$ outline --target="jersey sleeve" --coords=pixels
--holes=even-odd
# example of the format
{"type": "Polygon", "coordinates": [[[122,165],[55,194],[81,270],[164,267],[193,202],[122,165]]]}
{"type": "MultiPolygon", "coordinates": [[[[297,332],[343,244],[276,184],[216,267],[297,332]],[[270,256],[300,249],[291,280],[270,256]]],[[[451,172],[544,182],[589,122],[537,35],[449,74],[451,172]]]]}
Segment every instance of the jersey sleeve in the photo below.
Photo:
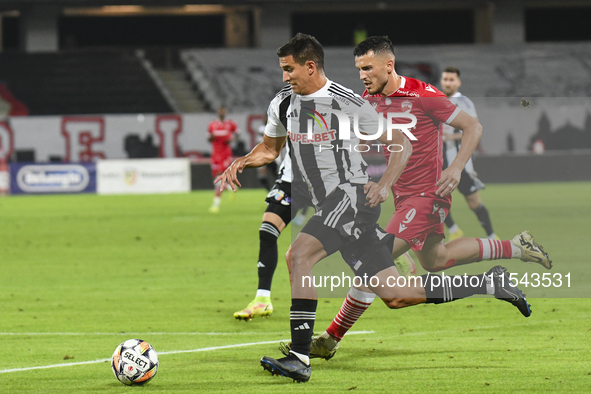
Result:
{"type": "Polygon", "coordinates": [[[281,121],[279,112],[280,102],[277,97],[270,103],[267,111],[267,115],[268,119],[265,128],[264,134],[272,138],[283,137],[287,136],[287,131],[283,125],[281,121]]]}
{"type": "Polygon", "coordinates": [[[213,132],[213,122],[210,122],[208,126],[208,130],[207,130],[209,135],[211,136],[213,132]]]}
{"type": "Polygon", "coordinates": [[[440,96],[436,97],[429,97],[421,98],[422,105],[424,110],[426,114],[432,118],[440,121],[447,124],[451,123],[455,118],[461,110],[461,109],[444,96],[440,96]]]}

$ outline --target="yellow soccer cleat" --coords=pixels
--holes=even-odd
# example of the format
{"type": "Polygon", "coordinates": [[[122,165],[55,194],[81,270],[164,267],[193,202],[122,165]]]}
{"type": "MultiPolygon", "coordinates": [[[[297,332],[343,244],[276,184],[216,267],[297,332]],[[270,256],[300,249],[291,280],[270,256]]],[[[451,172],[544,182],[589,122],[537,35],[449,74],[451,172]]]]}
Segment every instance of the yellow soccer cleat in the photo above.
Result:
{"type": "MultiPolygon", "coordinates": [[[[309,355],[310,359],[317,358],[321,358],[327,360],[327,361],[333,357],[338,349],[339,345],[339,342],[333,338],[326,331],[319,336],[313,336],[309,355]]],[[[287,343],[281,342],[279,350],[285,355],[287,356],[290,354],[291,346],[291,341],[287,343]]]]}
{"type": "Polygon", "coordinates": [[[449,234],[449,241],[452,241],[459,238],[463,237],[464,235],[463,231],[460,229],[458,229],[458,231],[449,234]]]}
{"type": "Polygon", "coordinates": [[[548,269],[552,269],[552,262],[549,258],[548,254],[544,251],[542,245],[537,244],[534,240],[533,236],[527,231],[523,231],[514,237],[511,241],[512,243],[521,249],[522,253],[521,260],[525,262],[535,262],[543,266],[548,269]]]}
{"type": "Polygon", "coordinates": [[[416,265],[414,261],[408,252],[406,252],[394,260],[395,265],[398,272],[401,276],[407,277],[412,274],[416,274],[416,265]]]}
{"type": "Polygon", "coordinates": [[[257,297],[252,301],[250,302],[246,308],[240,311],[235,312],[233,316],[235,319],[249,321],[256,317],[269,317],[273,313],[273,309],[271,301],[269,297],[257,297]]]}
{"type": "Polygon", "coordinates": [[[215,214],[219,213],[220,208],[216,206],[213,206],[213,204],[208,210],[210,213],[214,213],[215,214]]]}

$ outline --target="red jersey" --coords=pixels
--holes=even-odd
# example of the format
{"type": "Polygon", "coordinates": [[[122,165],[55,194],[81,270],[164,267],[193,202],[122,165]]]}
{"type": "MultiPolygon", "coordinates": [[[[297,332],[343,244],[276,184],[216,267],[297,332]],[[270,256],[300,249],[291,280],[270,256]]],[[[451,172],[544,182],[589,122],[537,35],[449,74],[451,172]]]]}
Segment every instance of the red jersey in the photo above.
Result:
{"type": "Polygon", "coordinates": [[[223,121],[217,119],[209,123],[208,130],[209,135],[214,137],[211,141],[212,145],[212,156],[224,157],[232,155],[230,144],[233,138],[235,133],[238,133],[238,127],[234,121],[227,119],[223,121]]]}
{"type": "MultiPolygon", "coordinates": [[[[418,195],[434,193],[439,188],[435,186],[441,176],[443,161],[442,136],[442,123],[449,123],[456,117],[460,110],[457,106],[450,102],[443,93],[431,85],[413,78],[402,77],[400,88],[386,98],[380,95],[369,95],[366,90],[362,96],[375,107],[376,111],[382,113],[386,116],[387,112],[410,113],[416,117],[417,123],[410,131],[417,139],[417,141],[411,141],[413,151],[405,169],[393,187],[394,196],[418,195]]],[[[411,122],[409,118],[394,118],[392,122],[402,124],[411,122]]],[[[390,152],[384,148],[385,157],[389,160],[390,152]]]]}

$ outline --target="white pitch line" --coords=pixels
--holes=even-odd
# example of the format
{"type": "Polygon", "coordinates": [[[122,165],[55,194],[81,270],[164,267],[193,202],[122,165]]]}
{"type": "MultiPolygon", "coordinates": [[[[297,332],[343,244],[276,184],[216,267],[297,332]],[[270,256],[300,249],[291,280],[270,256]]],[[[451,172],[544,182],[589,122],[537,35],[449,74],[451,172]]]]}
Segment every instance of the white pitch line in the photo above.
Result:
{"type": "MultiPolygon", "coordinates": [[[[217,350],[250,346],[267,344],[271,344],[283,341],[288,341],[288,339],[282,339],[282,340],[242,343],[236,344],[202,348],[187,350],[183,350],[160,352],[156,352],[160,355],[201,352],[217,350]]],[[[21,368],[17,368],[0,370],[0,374],[5,373],[17,372],[35,370],[65,367],[101,363],[110,361],[112,359],[103,359],[79,362],[55,364],[43,366],[21,368]]],[[[375,331],[353,331],[346,334],[348,335],[365,334],[370,334],[375,331]]]]}
{"type": "Polygon", "coordinates": [[[0,336],[143,336],[160,335],[183,336],[224,336],[237,335],[241,336],[246,335],[281,335],[285,334],[285,330],[280,332],[239,332],[235,333],[225,332],[118,332],[120,333],[112,332],[90,332],[86,333],[74,332],[25,332],[21,333],[17,332],[0,332],[0,336]]]}
{"type": "MultiPolygon", "coordinates": [[[[0,332],[0,336],[143,336],[145,337],[155,335],[186,336],[231,336],[235,335],[239,336],[250,335],[281,335],[285,334],[285,330],[280,332],[240,332],[236,333],[226,332],[121,332],[117,333],[101,332],[91,332],[87,333],[67,332],[0,332]]],[[[373,331],[352,331],[351,334],[356,334],[373,333],[373,331]]]]}

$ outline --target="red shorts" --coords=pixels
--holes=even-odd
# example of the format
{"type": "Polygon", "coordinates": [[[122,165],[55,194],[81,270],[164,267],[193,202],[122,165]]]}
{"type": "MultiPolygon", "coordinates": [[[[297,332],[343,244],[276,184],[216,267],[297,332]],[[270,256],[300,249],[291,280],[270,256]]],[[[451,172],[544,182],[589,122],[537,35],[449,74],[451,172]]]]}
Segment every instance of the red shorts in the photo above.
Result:
{"type": "Polygon", "coordinates": [[[451,196],[443,197],[436,196],[435,193],[423,196],[409,196],[395,197],[395,212],[385,229],[389,233],[393,234],[398,238],[402,239],[408,242],[412,250],[422,250],[425,240],[432,235],[444,235],[444,220],[450,210],[451,204],[451,196]]]}
{"type": "Polygon", "coordinates": [[[211,157],[210,163],[211,165],[212,177],[214,178],[216,177],[228,168],[232,162],[233,157],[225,155],[221,156],[215,155],[211,157]]]}

